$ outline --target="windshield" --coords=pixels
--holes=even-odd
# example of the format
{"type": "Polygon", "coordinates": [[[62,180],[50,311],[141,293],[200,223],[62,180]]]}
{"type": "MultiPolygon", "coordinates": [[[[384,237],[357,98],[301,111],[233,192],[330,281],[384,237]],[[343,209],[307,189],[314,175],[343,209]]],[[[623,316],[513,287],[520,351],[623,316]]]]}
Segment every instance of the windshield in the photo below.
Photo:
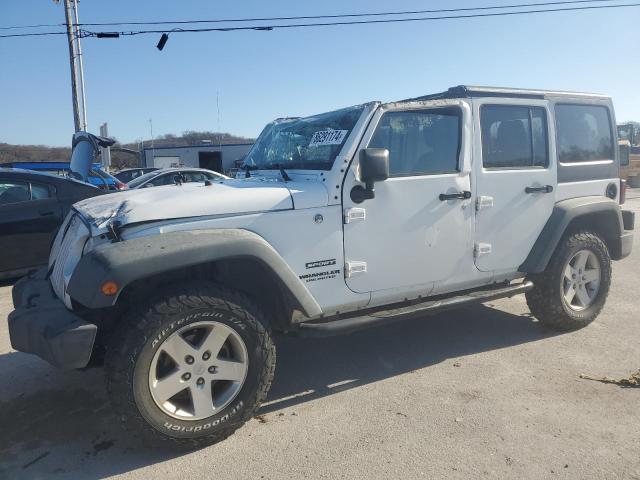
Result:
{"type": "Polygon", "coordinates": [[[134,188],[140,185],[150,179],[155,177],[161,173],[161,172],[157,171],[153,171],[140,176],[134,179],[127,183],[127,184],[130,188],[134,188]]]}
{"type": "Polygon", "coordinates": [[[356,106],[305,118],[277,120],[267,125],[245,159],[244,166],[249,169],[275,169],[279,168],[292,169],[330,170],[346,139],[363,112],[365,106],[356,106]]]}

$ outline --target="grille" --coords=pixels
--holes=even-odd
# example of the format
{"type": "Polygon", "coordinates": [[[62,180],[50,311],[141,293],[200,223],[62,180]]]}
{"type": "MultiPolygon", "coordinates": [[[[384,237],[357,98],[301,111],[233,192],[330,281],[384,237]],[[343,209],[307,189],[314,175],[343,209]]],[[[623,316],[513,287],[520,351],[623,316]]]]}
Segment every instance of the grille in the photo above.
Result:
{"type": "MultiPolygon", "coordinates": [[[[68,224],[66,235],[62,229],[60,235],[63,235],[61,242],[55,251],[52,251],[52,259],[55,263],[50,279],[53,289],[57,296],[69,306],[66,298],[66,286],[75,268],[81,257],[85,242],[89,234],[88,230],[77,214],[71,217],[68,224]]],[[[60,239],[56,239],[57,244],[60,239]]],[[[64,224],[62,228],[66,228],[64,224]]]]}

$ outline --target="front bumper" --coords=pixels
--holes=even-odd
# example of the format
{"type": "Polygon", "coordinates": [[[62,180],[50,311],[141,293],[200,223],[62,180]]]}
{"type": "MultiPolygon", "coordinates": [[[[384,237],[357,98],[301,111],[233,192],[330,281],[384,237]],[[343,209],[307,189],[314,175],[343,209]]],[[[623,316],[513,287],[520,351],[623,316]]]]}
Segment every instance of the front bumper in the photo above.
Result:
{"type": "Polygon", "coordinates": [[[8,320],[11,345],[15,350],[34,354],[58,368],[81,368],[86,366],[90,359],[97,331],[97,326],[86,322],[65,307],[62,301],[56,297],[46,276],[48,269],[42,268],[22,279],[14,286],[12,293],[15,310],[9,314],[8,320]]]}

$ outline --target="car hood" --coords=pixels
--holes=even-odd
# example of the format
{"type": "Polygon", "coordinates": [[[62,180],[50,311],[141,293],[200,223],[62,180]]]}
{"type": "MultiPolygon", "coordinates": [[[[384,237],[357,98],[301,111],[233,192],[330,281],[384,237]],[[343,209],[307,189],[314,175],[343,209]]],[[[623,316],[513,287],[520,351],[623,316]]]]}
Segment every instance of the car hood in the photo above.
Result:
{"type": "Polygon", "coordinates": [[[294,198],[301,199],[298,203],[306,208],[314,206],[326,205],[327,197],[326,189],[314,187],[308,184],[300,185],[296,182],[265,182],[230,179],[206,185],[202,183],[164,186],[129,190],[84,200],[75,204],[74,209],[82,214],[95,228],[104,229],[110,221],[118,221],[121,226],[137,223],[182,218],[209,216],[225,216],[294,209],[294,198]]]}

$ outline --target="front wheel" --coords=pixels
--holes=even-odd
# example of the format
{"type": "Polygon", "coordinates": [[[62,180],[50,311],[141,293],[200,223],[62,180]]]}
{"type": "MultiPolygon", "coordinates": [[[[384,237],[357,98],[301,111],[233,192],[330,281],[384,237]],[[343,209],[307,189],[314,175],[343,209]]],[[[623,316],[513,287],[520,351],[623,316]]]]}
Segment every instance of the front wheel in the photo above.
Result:
{"type": "Polygon", "coordinates": [[[578,232],[564,238],[557,247],[545,271],[533,277],[534,288],[526,294],[527,303],[533,315],[544,325],[559,330],[574,330],[586,326],[596,318],[604,306],[609,291],[611,279],[611,261],[607,247],[598,235],[590,232],[578,232]]]}
{"type": "Polygon", "coordinates": [[[212,284],[193,283],[185,287],[167,289],[141,309],[131,313],[129,320],[112,340],[106,358],[107,387],[112,401],[121,417],[159,440],[166,440],[188,447],[204,446],[225,439],[250,418],[266,396],[272,380],[275,366],[275,348],[265,321],[258,307],[244,294],[212,284]]]}

